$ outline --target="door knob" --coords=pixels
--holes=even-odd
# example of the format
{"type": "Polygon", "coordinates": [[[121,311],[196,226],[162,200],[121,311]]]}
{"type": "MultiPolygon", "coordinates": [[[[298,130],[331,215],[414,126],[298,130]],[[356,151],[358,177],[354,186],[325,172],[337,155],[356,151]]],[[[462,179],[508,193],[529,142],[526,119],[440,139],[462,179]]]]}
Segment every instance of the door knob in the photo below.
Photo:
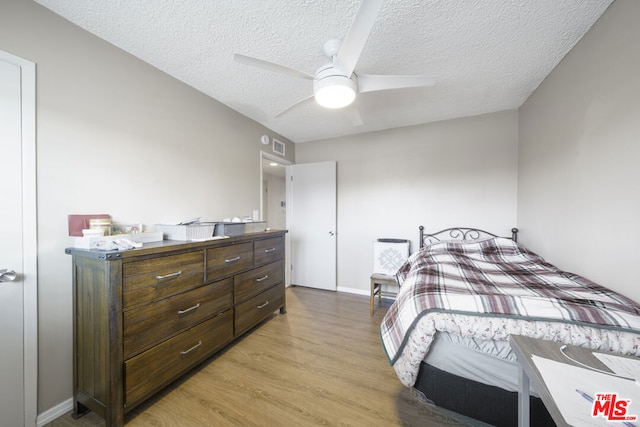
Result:
{"type": "Polygon", "coordinates": [[[15,280],[16,276],[16,275],[15,271],[6,269],[0,269],[0,282],[7,282],[15,280]]]}
{"type": "Polygon", "coordinates": [[[330,236],[334,236],[335,233],[332,231],[330,231],[329,234],[330,236]]]}

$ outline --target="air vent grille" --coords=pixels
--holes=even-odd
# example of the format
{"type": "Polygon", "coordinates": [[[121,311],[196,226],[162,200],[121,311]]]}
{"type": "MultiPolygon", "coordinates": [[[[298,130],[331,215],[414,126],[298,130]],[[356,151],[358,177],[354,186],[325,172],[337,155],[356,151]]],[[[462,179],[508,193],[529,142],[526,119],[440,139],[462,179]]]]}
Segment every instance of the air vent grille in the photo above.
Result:
{"type": "Polygon", "coordinates": [[[285,156],[285,144],[282,142],[274,138],[273,141],[273,150],[274,152],[283,156],[285,156]]]}

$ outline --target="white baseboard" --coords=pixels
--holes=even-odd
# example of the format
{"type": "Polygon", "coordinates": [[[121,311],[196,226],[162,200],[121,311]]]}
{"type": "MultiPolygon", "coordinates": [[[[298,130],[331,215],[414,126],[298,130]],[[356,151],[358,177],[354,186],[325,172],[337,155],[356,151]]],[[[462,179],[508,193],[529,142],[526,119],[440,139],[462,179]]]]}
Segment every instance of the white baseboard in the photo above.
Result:
{"type": "Polygon", "coordinates": [[[37,426],[42,427],[62,416],[68,412],[73,410],[73,398],[68,399],[42,413],[37,416],[37,426]]]}
{"type": "Polygon", "coordinates": [[[338,292],[342,292],[361,295],[368,296],[370,296],[370,291],[368,290],[364,290],[356,288],[344,287],[338,286],[337,289],[338,292]]]}

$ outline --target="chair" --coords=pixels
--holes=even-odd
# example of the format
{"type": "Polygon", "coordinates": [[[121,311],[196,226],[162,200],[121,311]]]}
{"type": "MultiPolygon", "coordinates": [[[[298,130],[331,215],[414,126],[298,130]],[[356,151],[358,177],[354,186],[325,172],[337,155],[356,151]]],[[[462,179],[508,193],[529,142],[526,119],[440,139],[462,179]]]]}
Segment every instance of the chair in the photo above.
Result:
{"type": "Polygon", "coordinates": [[[375,296],[378,295],[379,304],[384,296],[392,298],[396,296],[399,286],[396,277],[396,272],[409,256],[409,240],[403,239],[380,238],[375,241],[373,249],[374,259],[373,273],[370,279],[371,292],[370,297],[370,314],[373,316],[375,296]]]}

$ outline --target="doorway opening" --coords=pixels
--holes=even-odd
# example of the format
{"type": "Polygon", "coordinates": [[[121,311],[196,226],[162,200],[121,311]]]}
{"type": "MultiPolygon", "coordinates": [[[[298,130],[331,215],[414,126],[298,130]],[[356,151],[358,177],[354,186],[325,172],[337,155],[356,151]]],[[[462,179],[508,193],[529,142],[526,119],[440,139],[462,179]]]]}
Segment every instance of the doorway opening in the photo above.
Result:
{"type": "Polygon", "coordinates": [[[276,229],[286,229],[286,166],[291,165],[290,161],[261,151],[260,160],[261,181],[260,186],[261,190],[260,203],[260,220],[267,222],[267,228],[276,229]]]}
{"type": "MultiPolygon", "coordinates": [[[[266,222],[267,229],[287,229],[287,224],[286,207],[288,191],[286,180],[286,168],[293,163],[283,158],[261,151],[260,154],[260,212],[259,219],[266,222]]],[[[285,265],[290,267],[290,237],[288,233],[285,236],[285,265]]],[[[285,268],[285,286],[289,286],[290,282],[290,268],[285,268]]]]}

